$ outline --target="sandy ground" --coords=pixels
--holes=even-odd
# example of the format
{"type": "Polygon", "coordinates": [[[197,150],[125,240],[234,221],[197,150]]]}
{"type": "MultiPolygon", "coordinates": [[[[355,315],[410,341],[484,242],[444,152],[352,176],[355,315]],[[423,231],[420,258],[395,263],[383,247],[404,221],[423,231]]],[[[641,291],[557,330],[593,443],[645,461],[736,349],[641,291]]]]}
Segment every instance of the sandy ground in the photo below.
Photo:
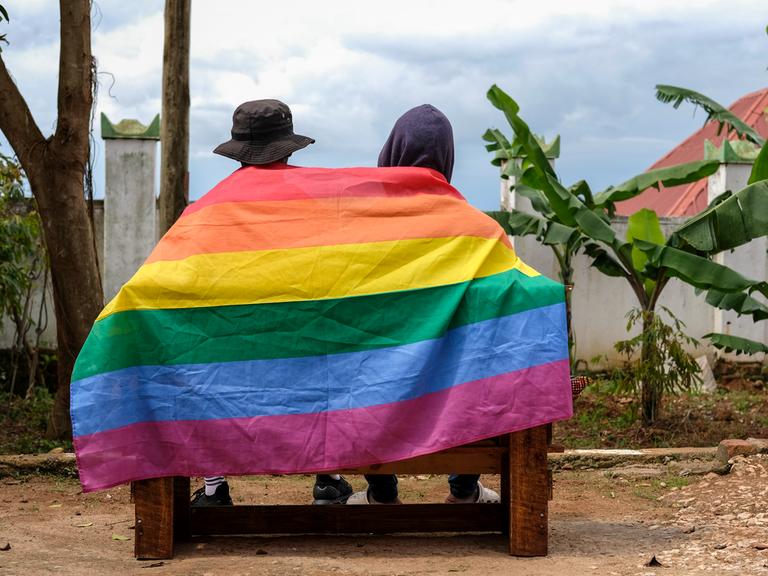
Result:
{"type": "MultiPolygon", "coordinates": [[[[561,472],[555,475],[555,500],[551,503],[550,554],[547,558],[521,559],[506,555],[504,537],[494,534],[336,537],[240,537],[199,538],[178,547],[174,560],[137,562],[133,557],[133,515],[128,486],[83,496],[76,481],[46,477],[0,480],[0,551],[9,543],[11,548],[0,552],[0,576],[109,574],[225,576],[252,575],[501,575],[598,574],[603,575],[768,574],[768,457],[758,456],[737,461],[730,475],[683,476],[662,465],[639,468],[561,472]],[[645,566],[654,555],[665,567],[645,566]]],[[[310,476],[231,478],[234,503],[306,503],[312,481],[310,476]]],[[[406,502],[443,501],[447,490],[444,476],[402,477],[401,496],[406,502]]],[[[351,479],[357,489],[365,486],[362,478],[351,479]]],[[[486,484],[497,487],[498,478],[486,477],[486,484]]]]}

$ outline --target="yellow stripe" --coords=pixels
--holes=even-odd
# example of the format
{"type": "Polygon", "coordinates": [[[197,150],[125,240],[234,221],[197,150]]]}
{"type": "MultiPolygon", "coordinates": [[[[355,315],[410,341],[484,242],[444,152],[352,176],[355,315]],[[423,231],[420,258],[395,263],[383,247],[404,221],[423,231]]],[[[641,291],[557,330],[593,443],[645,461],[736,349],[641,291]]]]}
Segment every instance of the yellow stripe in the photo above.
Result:
{"type": "Polygon", "coordinates": [[[165,309],[282,302],[336,298],[431,287],[456,283],[491,275],[516,268],[528,276],[539,275],[518,259],[512,249],[495,239],[462,236],[447,238],[434,238],[276,250],[206,254],[190,256],[182,260],[153,262],[143,265],[100,314],[99,319],[117,312],[134,309],[165,309]]]}

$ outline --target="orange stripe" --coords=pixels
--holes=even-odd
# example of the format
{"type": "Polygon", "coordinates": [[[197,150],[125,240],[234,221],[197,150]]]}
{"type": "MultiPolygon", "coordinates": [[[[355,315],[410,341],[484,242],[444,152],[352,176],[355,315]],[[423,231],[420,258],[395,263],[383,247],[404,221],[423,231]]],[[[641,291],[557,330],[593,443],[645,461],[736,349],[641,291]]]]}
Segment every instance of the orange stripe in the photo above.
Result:
{"type": "Polygon", "coordinates": [[[496,222],[470,206],[464,200],[443,196],[416,195],[405,197],[360,198],[350,197],[280,201],[237,202],[211,205],[186,216],[175,224],[150,255],[147,262],[178,260],[197,254],[266,250],[378,242],[405,239],[440,238],[459,236],[494,238],[511,247],[508,239],[496,222]]]}

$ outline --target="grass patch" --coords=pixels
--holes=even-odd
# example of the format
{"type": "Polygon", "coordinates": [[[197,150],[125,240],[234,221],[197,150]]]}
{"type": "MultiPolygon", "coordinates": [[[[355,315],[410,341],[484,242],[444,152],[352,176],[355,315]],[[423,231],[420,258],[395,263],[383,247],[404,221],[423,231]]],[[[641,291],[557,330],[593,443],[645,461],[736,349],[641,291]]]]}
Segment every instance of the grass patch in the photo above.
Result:
{"type": "Polygon", "coordinates": [[[71,441],[51,440],[44,437],[49,415],[53,406],[54,398],[45,388],[37,387],[32,397],[28,399],[6,393],[0,393],[0,427],[4,432],[0,437],[0,453],[9,454],[42,453],[47,452],[54,448],[62,447],[65,451],[72,451],[71,441]]]}
{"type": "Polygon", "coordinates": [[[639,420],[640,405],[635,397],[620,394],[611,380],[599,380],[587,389],[574,403],[574,416],[571,420],[555,424],[555,442],[570,448],[632,448],[690,446],[714,446],[726,438],[768,437],[768,390],[734,390],[720,389],[716,394],[687,393],[666,396],[661,416],[652,427],[643,427],[639,420]]]}

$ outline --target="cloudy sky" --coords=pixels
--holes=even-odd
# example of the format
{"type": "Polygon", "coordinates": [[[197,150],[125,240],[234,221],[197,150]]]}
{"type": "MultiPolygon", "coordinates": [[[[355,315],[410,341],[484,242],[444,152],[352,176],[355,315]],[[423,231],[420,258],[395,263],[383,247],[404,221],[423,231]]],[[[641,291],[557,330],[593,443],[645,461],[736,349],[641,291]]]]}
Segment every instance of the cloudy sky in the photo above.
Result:
{"type": "MultiPolygon", "coordinates": [[[[243,100],[277,97],[292,106],[296,132],[314,137],[318,142],[293,156],[294,164],[322,166],[373,165],[395,119],[408,108],[427,102],[439,107],[453,123],[458,154],[453,183],[478,207],[491,210],[498,206],[498,176],[480,139],[487,127],[507,128],[503,116],[488,103],[484,93],[497,82],[521,104],[522,114],[535,131],[549,138],[560,133],[563,147],[557,170],[566,183],[585,177],[598,190],[642,171],[701,124],[704,116],[688,107],[676,111],[655,101],[653,86],[660,82],[692,87],[728,105],[744,94],[768,85],[768,2],[764,0],[594,0],[582,2],[545,0],[409,1],[366,2],[296,0],[279,4],[241,0],[194,0],[192,10],[190,196],[196,199],[235,168],[232,161],[212,155],[211,149],[229,137],[232,110],[243,100]]],[[[160,109],[163,25],[161,0],[95,0],[93,47],[99,70],[98,112],[105,112],[113,121],[134,117],[147,124],[160,109]]],[[[2,53],[44,133],[54,127],[58,54],[58,3],[53,0],[4,0],[12,22],[0,24],[10,43],[2,53]]],[[[103,147],[97,124],[96,195],[103,192],[103,147]]]]}

